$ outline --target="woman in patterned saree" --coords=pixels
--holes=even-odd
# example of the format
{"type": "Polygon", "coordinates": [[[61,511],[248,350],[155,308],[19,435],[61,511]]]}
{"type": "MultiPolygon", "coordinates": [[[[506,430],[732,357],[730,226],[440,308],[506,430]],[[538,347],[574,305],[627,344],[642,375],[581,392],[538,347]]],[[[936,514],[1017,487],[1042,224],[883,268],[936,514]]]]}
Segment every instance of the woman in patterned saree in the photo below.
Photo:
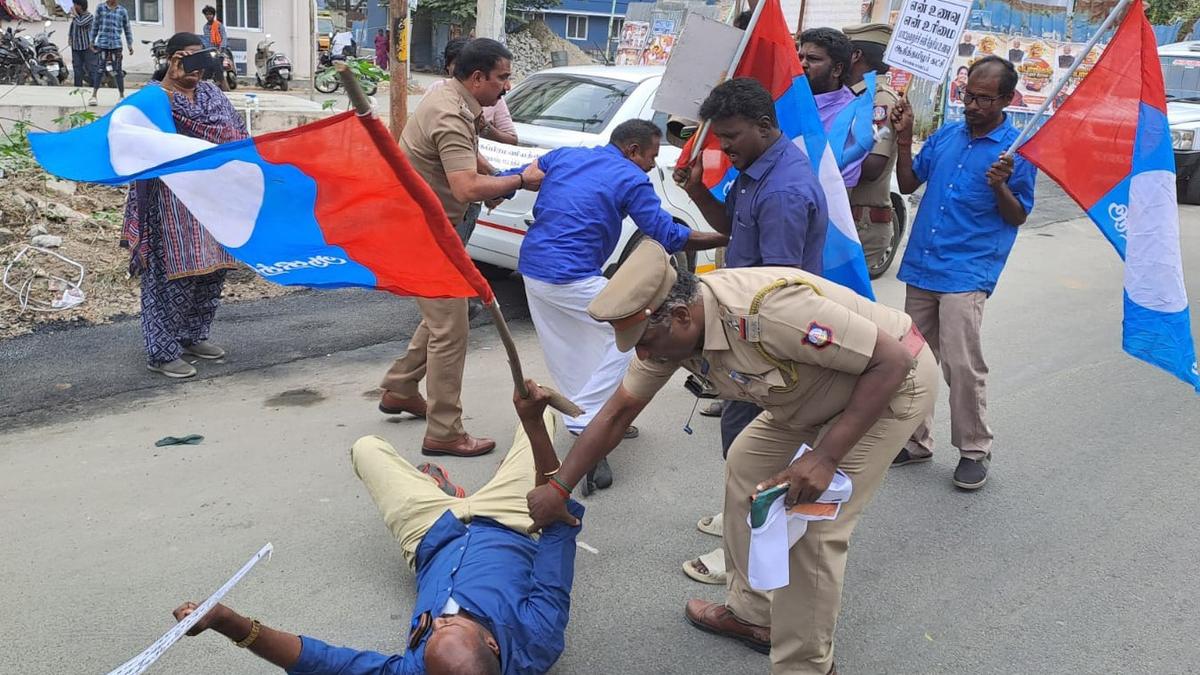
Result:
{"type": "MultiPolygon", "coordinates": [[[[136,181],[127,198],[122,244],[131,250],[130,273],[141,277],[141,317],[149,370],[175,379],[195,376],[196,368],[182,358],[186,355],[201,359],[218,359],[226,355],[223,349],[208,342],[210,326],[218,306],[226,272],[238,266],[160,179],[136,181]]],[[[154,77],[170,98],[177,132],[218,144],[242,139],[248,136],[243,122],[224,94],[211,82],[201,81],[203,70],[185,72],[181,59],[202,49],[200,37],[190,33],[177,33],[167,42],[168,66],[154,77]]]]}

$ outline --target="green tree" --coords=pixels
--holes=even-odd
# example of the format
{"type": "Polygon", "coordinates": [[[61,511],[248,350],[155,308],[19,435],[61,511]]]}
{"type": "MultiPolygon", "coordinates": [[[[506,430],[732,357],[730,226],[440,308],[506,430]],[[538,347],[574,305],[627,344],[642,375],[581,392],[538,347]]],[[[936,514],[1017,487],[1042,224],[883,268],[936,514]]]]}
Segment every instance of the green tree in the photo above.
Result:
{"type": "MultiPolygon", "coordinates": [[[[429,10],[435,15],[443,13],[450,16],[452,21],[473,24],[476,14],[477,0],[421,0],[419,6],[420,10],[429,10]]],[[[520,0],[507,4],[507,10],[510,17],[517,17],[521,11],[538,11],[559,5],[562,0],[520,0]]]]}
{"type": "Polygon", "coordinates": [[[1182,19],[1185,29],[1200,17],[1200,0],[1146,0],[1146,13],[1151,23],[1155,25],[1169,24],[1182,19]]]}

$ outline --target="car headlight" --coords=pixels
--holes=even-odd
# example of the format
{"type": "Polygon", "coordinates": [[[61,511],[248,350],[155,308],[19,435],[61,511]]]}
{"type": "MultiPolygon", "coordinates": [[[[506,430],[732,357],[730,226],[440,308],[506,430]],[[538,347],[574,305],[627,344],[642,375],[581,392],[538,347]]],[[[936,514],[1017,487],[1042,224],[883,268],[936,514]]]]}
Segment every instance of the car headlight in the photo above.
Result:
{"type": "Polygon", "coordinates": [[[1181,130],[1171,129],[1171,135],[1172,145],[1174,150],[1189,151],[1195,149],[1195,130],[1181,130]]]}

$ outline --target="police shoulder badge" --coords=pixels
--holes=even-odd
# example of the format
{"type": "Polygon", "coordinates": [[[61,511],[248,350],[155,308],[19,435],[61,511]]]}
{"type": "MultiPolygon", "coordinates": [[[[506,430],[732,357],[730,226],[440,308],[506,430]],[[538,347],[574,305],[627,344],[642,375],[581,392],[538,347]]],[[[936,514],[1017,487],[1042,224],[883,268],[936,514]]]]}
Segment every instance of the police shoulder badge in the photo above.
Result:
{"type": "Polygon", "coordinates": [[[873,109],[873,120],[877,123],[885,121],[888,116],[888,106],[876,105],[873,109]]]}
{"type": "Polygon", "coordinates": [[[833,333],[831,329],[816,322],[811,322],[808,328],[805,342],[817,349],[823,349],[833,342],[833,333]]]}

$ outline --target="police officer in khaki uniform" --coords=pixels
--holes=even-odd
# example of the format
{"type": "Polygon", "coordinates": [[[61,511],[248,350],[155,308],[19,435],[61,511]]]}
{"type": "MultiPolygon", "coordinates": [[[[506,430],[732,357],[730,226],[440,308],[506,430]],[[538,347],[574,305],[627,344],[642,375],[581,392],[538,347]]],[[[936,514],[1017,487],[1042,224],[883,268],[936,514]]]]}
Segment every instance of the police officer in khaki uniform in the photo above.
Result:
{"type": "Polygon", "coordinates": [[[795,268],[765,267],[717,270],[701,277],[675,270],[657,242],[642,242],[588,309],[592,317],[613,324],[619,349],[638,351],[621,386],[577,441],[550,483],[528,493],[534,529],[558,520],[570,522],[565,499],[580,478],[621,441],[623,431],[681,366],[717,390],[720,398],[753,402],[766,409],[736,438],[728,454],[724,511],[726,556],[731,562],[727,597],[723,605],[694,599],[686,605],[686,618],[702,630],[733,638],[771,655],[772,673],[833,673],[833,640],[850,535],[895,455],[934,404],[939,378],[936,361],[907,314],[866,300],[849,289],[795,268]],[[788,481],[787,505],[816,500],[839,468],[851,477],[854,493],[835,520],[809,523],[807,534],[789,551],[790,584],[767,595],[751,588],[748,579],[750,497],[768,487],[788,481]],[[789,465],[797,449],[805,442],[815,449],[789,465]]]}
{"type": "MultiPolygon", "coordinates": [[[[493,200],[522,189],[537,190],[542,174],[534,163],[521,175],[493,176],[479,173],[478,134],[483,125],[482,107],[494,105],[508,88],[512,55],[502,44],[490,39],[476,39],[467,44],[456,59],[453,81],[423,98],[402,132],[400,146],[412,165],[436,193],[449,219],[464,237],[464,222],[471,202],[493,200]]],[[[469,323],[467,299],[416,299],[423,318],[411,340],[407,353],[395,362],[380,385],[384,391],[378,408],[385,414],[396,415],[406,412],[428,420],[421,452],[433,455],[475,456],[489,452],[496,446],[492,439],[471,437],[462,425],[461,387],[466,358],[469,323]],[[428,401],[421,397],[418,385],[425,378],[428,401]]]]}
{"type": "MultiPolygon", "coordinates": [[[[879,276],[887,248],[891,244],[893,211],[890,194],[891,181],[897,158],[896,136],[891,121],[891,113],[898,100],[897,94],[886,85],[881,76],[877,80],[874,104],[873,118],[876,128],[876,142],[863,164],[860,181],[849,193],[851,208],[872,278],[879,276]]],[[[846,83],[857,96],[866,92],[865,73],[873,71],[882,76],[888,72],[889,66],[882,60],[893,30],[885,24],[874,23],[844,27],[843,31],[849,38],[853,47],[851,67],[846,77],[846,83]]]]}

